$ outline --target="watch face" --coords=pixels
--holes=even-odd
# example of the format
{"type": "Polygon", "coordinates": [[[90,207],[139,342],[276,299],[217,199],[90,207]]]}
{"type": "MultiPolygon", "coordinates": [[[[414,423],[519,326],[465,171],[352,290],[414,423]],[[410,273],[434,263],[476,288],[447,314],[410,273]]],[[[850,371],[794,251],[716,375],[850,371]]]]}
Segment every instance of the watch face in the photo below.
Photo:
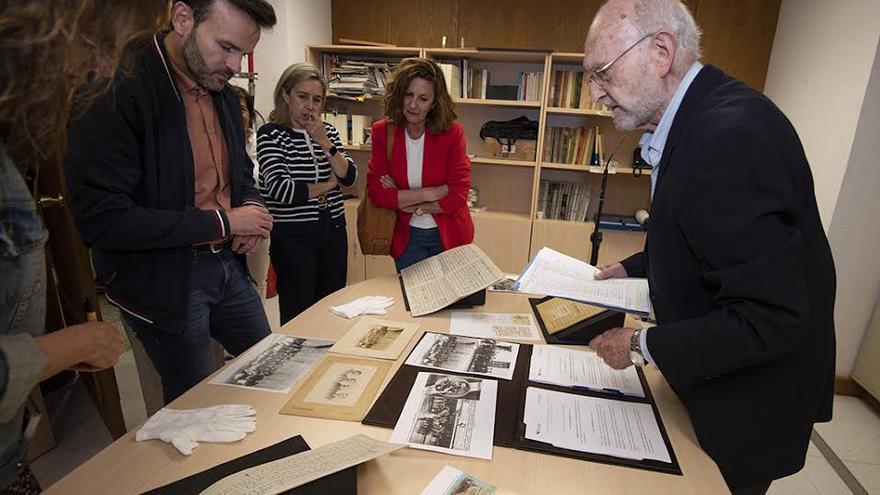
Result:
{"type": "Polygon", "coordinates": [[[644,366],[645,362],[643,356],[639,353],[635,351],[631,351],[629,356],[631,361],[634,365],[639,366],[639,367],[644,366]]]}

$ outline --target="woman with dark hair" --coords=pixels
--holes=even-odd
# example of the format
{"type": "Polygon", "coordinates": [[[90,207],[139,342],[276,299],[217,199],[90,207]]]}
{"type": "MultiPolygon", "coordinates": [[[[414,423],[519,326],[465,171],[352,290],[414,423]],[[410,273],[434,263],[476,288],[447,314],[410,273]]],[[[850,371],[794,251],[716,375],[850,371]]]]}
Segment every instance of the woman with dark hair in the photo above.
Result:
{"type": "Polygon", "coordinates": [[[385,119],[373,123],[372,134],[373,145],[367,178],[368,195],[376,206],[397,210],[397,218],[390,251],[398,271],[443,251],[473,242],[474,229],[466,199],[470,186],[470,161],[466,153],[466,142],[462,126],[456,120],[456,113],[441,70],[434,61],[418,58],[405,59],[394,69],[387,84],[383,105],[385,119]],[[386,150],[389,137],[392,143],[391,160],[387,159],[386,150]]]}
{"type": "Polygon", "coordinates": [[[45,167],[59,166],[64,149],[66,127],[76,94],[79,111],[107,88],[125,46],[164,25],[170,3],[166,0],[132,2],[128,0],[21,0],[16,2],[0,1],[0,117],[0,269],[3,276],[0,285],[0,389],[0,494],[37,494],[41,489],[29,469],[23,463],[27,451],[25,403],[29,393],[37,383],[65,369],[80,365],[95,369],[108,368],[116,362],[122,350],[122,334],[118,328],[100,321],[71,326],[44,336],[46,285],[44,245],[48,237],[23,176],[35,176],[37,163],[45,167]]]}
{"type": "Polygon", "coordinates": [[[296,63],[287,68],[279,79],[274,92],[274,110],[270,113],[269,122],[258,130],[257,148],[260,165],[260,191],[273,218],[274,225],[270,238],[270,259],[275,273],[279,298],[280,320],[282,325],[327,295],[345,286],[347,271],[347,239],[341,186],[351,187],[357,179],[357,168],[345,150],[336,129],[320,118],[327,90],[327,82],[315,67],[306,63],[296,63]]]}

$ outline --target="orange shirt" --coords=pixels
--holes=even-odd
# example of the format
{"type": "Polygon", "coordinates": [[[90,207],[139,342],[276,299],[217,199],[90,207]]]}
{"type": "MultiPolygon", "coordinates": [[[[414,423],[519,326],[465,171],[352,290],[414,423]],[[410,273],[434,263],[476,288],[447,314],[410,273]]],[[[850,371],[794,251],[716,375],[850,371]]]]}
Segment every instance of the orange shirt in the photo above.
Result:
{"type": "Polygon", "coordinates": [[[228,149],[226,143],[211,93],[199,85],[188,76],[183,69],[176,64],[172,57],[168,57],[185,107],[187,129],[192,149],[194,164],[195,208],[204,209],[218,209],[229,210],[231,206],[231,193],[228,149]]]}

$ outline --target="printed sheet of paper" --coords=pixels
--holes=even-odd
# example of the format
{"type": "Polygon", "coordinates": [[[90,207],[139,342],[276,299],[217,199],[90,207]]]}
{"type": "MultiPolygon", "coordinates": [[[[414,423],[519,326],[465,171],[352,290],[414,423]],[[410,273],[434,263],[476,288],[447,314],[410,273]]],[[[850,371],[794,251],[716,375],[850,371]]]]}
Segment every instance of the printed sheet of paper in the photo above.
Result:
{"type": "Polygon", "coordinates": [[[567,298],[647,316],[651,311],[648,284],[646,279],[629,278],[598,281],[593,279],[597,268],[582,261],[545,247],[540,250],[518,279],[520,291],[567,298]]]}
{"type": "Polygon", "coordinates": [[[605,308],[557,297],[553,297],[535,306],[547,331],[551,335],[568,328],[600,313],[605,310],[605,308]]]}
{"type": "Polygon", "coordinates": [[[451,317],[450,334],[486,338],[508,340],[541,340],[539,331],[531,314],[510,314],[466,312],[453,312],[451,317]]]}
{"type": "Polygon", "coordinates": [[[413,366],[481,375],[508,380],[512,380],[519,348],[519,344],[488,339],[450,335],[428,332],[422,338],[410,354],[405,363],[413,366]]]}
{"type": "Polygon", "coordinates": [[[390,439],[391,443],[405,443],[411,447],[476,458],[491,459],[494,433],[497,381],[493,380],[425,372],[419,372],[390,439]]]}
{"type": "Polygon", "coordinates": [[[496,490],[495,486],[475,478],[461,471],[450,466],[445,466],[419,495],[496,495],[496,490]]]}
{"type": "Polygon", "coordinates": [[[342,356],[328,355],[312,372],[296,391],[291,399],[281,410],[282,414],[333,419],[348,421],[361,421],[379,390],[383,381],[391,366],[392,362],[342,356]]]}
{"type": "Polygon", "coordinates": [[[390,453],[404,447],[372,439],[364,435],[356,435],[346,439],[241,471],[216,482],[201,493],[201,495],[276,495],[326,476],[390,453]]]}
{"type": "Polygon", "coordinates": [[[419,325],[369,318],[364,318],[357,321],[345,335],[337,341],[330,351],[336,353],[355,355],[384,359],[397,359],[418,330],[419,325]]]}
{"type": "Polygon", "coordinates": [[[529,374],[529,380],[533,382],[544,383],[574,388],[583,388],[644,398],[645,393],[635,367],[631,366],[623,370],[615,370],[607,365],[595,352],[544,345],[534,345],[532,352],[529,374]]]}
{"type": "Polygon", "coordinates": [[[483,289],[504,277],[503,273],[482,250],[473,244],[454,248],[403,269],[401,275],[412,315],[421,316],[438,311],[458,300],[483,289]]]}
{"type": "Polygon", "coordinates": [[[272,333],[255,345],[219,372],[209,383],[217,385],[224,385],[284,393],[289,393],[292,388],[333,345],[332,341],[272,333]]]}
{"type": "Polygon", "coordinates": [[[671,459],[650,404],[620,401],[582,396],[532,387],[528,387],[524,416],[526,427],[525,438],[553,445],[559,448],[637,460],[650,459],[669,463],[671,459]]]}

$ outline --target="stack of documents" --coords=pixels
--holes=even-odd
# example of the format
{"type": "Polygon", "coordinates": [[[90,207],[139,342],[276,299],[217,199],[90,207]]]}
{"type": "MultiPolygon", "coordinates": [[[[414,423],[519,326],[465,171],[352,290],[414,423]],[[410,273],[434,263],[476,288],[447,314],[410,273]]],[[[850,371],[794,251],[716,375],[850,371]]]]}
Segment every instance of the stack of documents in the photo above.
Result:
{"type": "Polygon", "coordinates": [[[614,370],[592,351],[584,351],[545,345],[534,345],[532,352],[529,374],[529,381],[543,383],[576,389],[591,390],[600,392],[645,398],[645,393],[635,367],[631,366],[623,370],[614,370]]]}
{"type": "Polygon", "coordinates": [[[520,291],[536,294],[541,294],[581,301],[596,305],[646,316],[652,311],[647,280],[634,278],[612,279],[600,281],[595,280],[594,276],[599,270],[595,267],[579,260],[545,247],[539,251],[518,279],[518,287],[520,291]]]}
{"type": "Polygon", "coordinates": [[[598,398],[529,387],[526,391],[526,401],[523,420],[526,425],[525,438],[549,444],[562,449],[599,454],[634,460],[654,460],[670,463],[671,459],[652,408],[651,404],[598,398]]]}

